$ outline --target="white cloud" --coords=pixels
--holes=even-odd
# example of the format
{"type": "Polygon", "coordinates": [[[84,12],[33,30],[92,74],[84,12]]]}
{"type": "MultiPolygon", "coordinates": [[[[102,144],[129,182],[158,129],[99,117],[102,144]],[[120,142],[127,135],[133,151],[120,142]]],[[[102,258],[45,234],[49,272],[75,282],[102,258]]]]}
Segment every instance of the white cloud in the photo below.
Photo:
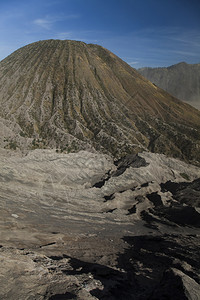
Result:
{"type": "Polygon", "coordinates": [[[33,23],[36,25],[48,30],[51,29],[54,24],[58,22],[73,19],[77,19],[81,16],[77,14],[72,14],[70,15],[64,15],[50,16],[46,16],[43,18],[39,18],[34,20],[33,23]]]}
{"type": "Polygon", "coordinates": [[[128,62],[129,65],[135,65],[139,63],[138,61],[134,61],[132,62],[128,62]]]}
{"type": "Polygon", "coordinates": [[[199,56],[199,53],[188,51],[174,50],[169,51],[172,53],[174,53],[179,55],[190,56],[195,56],[193,57],[199,56]]]}
{"type": "Polygon", "coordinates": [[[34,24],[35,24],[41,27],[46,29],[50,29],[53,22],[49,20],[45,19],[36,19],[35,21],[34,19],[34,24]]]}

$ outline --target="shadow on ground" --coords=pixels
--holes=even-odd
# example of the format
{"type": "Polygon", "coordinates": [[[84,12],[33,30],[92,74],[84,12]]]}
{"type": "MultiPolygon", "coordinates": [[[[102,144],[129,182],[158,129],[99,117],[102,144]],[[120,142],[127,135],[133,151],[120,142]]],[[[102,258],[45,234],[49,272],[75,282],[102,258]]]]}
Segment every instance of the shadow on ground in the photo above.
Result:
{"type": "MultiPolygon", "coordinates": [[[[161,236],[150,236],[124,237],[124,241],[128,242],[129,246],[123,253],[118,255],[118,262],[117,269],[115,269],[95,263],[90,263],[66,256],[65,257],[70,258],[70,264],[73,270],[62,270],[67,275],[86,275],[101,283],[101,286],[90,290],[90,294],[98,299],[114,300],[133,299],[183,299],[188,299],[186,295],[190,294],[192,290],[195,290],[200,282],[199,278],[200,261],[199,257],[200,249],[198,240],[196,236],[168,235],[161,236]],[[190,291],[185,284],[184,278],[188,279],[190,291]]],[[[64,295],[55,295],[48,299],[76,299],[75,295],[68,293],[64,295]]]]}

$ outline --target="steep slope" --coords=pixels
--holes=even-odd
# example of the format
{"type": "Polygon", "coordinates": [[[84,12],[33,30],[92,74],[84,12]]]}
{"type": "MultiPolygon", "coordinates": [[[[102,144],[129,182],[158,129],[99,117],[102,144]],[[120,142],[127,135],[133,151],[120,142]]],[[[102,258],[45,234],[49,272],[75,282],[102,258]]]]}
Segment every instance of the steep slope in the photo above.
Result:
{"type": "Polygon", "coordinates": [[[200,109],[200,64],[188,64],[184,62],[165,68],[142,68],[138,70],[141,74],[149,80],[179,99],[183,100],[197,108],[200,109]]]}
{"type": "Polygon", "coordinates": [[[143,149],[148,149],[155,152],[160,152],[197,163],[200,159],[200,112],[171,96],[145,79],[135,70],[109,51],[100,46],[73,41],[48,40],[34,43],[26,46],[16,51],[0,63],[0,93],[1,117],[17,125],[12,127],[15,131],[15,138],[6,135],[3,144],[5,148],[41,148],[50,147],[68,151],[80,149],[96,149],[119,157],[129,152],[137,152],[143,149]],[[26,142],[21,141],[23,136],[26,142]]]}

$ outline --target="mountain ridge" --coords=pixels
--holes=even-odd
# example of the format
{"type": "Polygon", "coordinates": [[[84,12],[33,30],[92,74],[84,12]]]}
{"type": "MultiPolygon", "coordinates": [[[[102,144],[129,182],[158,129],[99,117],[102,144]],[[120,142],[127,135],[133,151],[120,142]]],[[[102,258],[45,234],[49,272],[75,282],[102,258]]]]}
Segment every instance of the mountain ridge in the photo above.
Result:
{"type": "Polygon", "coordinates": [[[147,67],[142,68],[138,69],[141,75],[142,75],[155,84],[161,88],[162,88],[174,96],[194,106],[195,108],[200,109],[200,89],[199,85],[200,79],[200,63],[194,64],[189,64],[185,62],[181,62],[168,67],[151,68],[147,67]]]}

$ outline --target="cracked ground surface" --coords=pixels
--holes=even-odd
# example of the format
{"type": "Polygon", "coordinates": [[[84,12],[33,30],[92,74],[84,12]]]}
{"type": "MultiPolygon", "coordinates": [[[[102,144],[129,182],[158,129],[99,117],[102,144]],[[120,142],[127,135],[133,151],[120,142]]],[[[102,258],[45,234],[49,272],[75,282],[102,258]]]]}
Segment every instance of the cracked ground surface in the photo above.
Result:
{"type": "Polygon", "coordinates": [[[52,150],[39,150],[31,151],[25,156],[2,150],[0,158],[1,171],[0,176],[0,269],[0,299],[156,299],[199,299],[200,292],[199,255],[199,226],[200,172],[198,168],[160,154],[144,153],[114,163],[109,156],[84,151],[68,154],[60,154],[52,150]]]}

